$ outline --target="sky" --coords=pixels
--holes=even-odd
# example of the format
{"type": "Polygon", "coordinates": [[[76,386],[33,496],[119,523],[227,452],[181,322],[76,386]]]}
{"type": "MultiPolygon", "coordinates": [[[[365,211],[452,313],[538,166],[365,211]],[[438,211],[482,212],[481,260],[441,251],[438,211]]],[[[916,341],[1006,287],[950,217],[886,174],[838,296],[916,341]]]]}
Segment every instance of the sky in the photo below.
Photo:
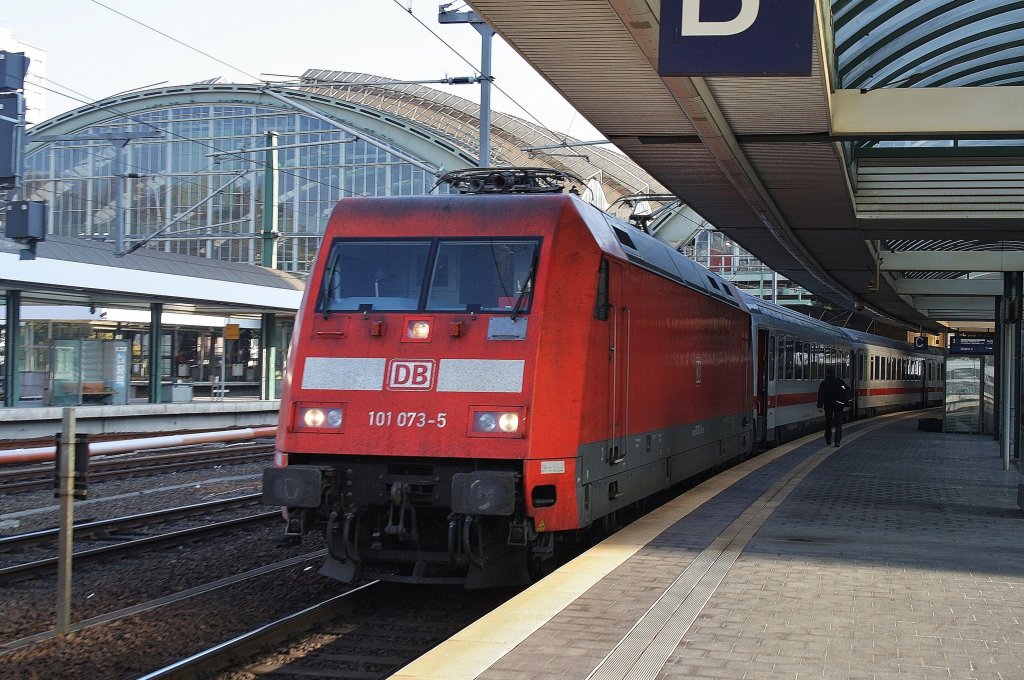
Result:
{"type": "MultiPolygon", "coordinates": [[[[429,80],[474,75],[480,64],[481,43],[479,35],[470,25],[440,25],[437,20],[439,0],[134,0],[3,0],[0,4],[0,27],[10,30],[19,41],[47,51],[46,86],[74,98],[47,91],[46,116],[51,117],[106,96],[146,86],[187,84],[220,76],[223,82],[254,82],[267,74],[299,75],[310,68],[363,72],[402,80],[429,80]],[[417,19],[441,37],[435,37],[417,19]]],[[[492,69],[495,77],[491,108],[515,115],[583,140],[598,139],[602,136],[497,35],[493,44],[492,69]]],[[[432,86],[478,102],[479,86],[432,86]]],[[[451,9],[464,8],[459,1],[451,9]]]]}

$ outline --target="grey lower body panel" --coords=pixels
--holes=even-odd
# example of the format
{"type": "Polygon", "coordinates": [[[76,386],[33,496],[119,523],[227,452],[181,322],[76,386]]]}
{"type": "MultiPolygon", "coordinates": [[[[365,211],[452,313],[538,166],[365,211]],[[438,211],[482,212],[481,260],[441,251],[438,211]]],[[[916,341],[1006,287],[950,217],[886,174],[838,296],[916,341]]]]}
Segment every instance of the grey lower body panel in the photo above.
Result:
{"type": "Polygon", "coordinates": [[[579,453],[577,492],[581,525],[585,526],[609,514],[641,500],[736,457],[747,453],[752,449],[753,433],[752,419],[741,415],[630,435],[623,455],[617,462],[608,459],[614,444],[608,441],[581,446],[579,453]]]}

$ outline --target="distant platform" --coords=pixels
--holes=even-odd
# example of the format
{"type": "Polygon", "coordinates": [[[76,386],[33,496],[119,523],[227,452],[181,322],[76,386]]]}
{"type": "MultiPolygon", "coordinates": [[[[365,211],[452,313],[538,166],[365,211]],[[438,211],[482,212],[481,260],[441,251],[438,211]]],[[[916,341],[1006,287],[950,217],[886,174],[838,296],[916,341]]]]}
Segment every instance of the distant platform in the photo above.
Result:
{"type": "MultiPolygon", "coordinates": [[[[97,435],[122,435],[171,434],[186,431],[215,430],[239,427],[263,427],[276,425],[280,401],[213,400],[185,403],[153,404],[132,404],[120,406],[92,405],[75,407],[77,432],[97,435]]],[[[0,408],[0,443],[40,440],[51,440],[60,429],[64,409],[60,407],[0,408]]]]}

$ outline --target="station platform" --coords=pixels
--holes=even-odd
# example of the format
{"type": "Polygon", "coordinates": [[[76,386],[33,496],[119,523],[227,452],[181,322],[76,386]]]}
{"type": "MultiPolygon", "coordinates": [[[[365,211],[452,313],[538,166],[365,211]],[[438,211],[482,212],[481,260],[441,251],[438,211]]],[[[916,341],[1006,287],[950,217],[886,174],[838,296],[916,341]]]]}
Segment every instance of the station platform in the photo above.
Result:
{"type": "Polygon", "coordinates": [[[1024,516],[1016,505],[1018,470],[1004,471],[997,444],[988,437],[919,431],[918,419],[936,413],[919,411],[846,424],[841,448],[826,446],[821,434],[810,435],[749,460],[701,484],[602,542],[392,676],[406,680],[477,678],[489,680],[566,679],[884,679],[1024,679],[1024,516]]]}
{"type": "MultiPolygon", "coordinates": [[[[280,400],[229,400],[225,399],[162,404],[92,405],[75,407],[77,431],[96,436],[114,436],[158,434],[172,434],[189,431],[218,430],[242,427],[266,427],[276,425],[280,400]]],[[[5,443],[52,439],[55,433],[61,430],[63,407],[0,408],[0,449],[5,443]]]]}

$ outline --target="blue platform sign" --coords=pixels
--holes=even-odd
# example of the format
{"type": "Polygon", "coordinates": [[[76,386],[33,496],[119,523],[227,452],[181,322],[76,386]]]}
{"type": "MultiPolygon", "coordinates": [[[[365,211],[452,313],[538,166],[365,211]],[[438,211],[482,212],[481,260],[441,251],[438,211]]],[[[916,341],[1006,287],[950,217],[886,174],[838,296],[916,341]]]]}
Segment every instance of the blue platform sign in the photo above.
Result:
{"type": "Polygon", "coordinates": [[[662,0],[661,5],[658,73],[663,76],[710,76],[733,75],[758,76],[809,75],[811,71],[813,46],[814,0],[662,0]]]}

